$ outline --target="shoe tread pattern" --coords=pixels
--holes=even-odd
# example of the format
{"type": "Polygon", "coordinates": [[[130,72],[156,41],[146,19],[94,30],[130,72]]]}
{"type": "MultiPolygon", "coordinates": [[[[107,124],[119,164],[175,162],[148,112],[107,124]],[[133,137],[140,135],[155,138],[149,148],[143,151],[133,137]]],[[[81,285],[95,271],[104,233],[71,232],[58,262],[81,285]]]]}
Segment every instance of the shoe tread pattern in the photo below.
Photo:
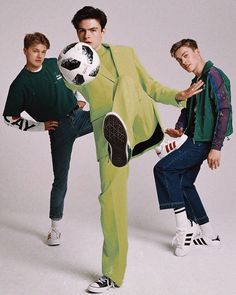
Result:
{"type": "Polygon", "coordinates": [[[104,123],[104,135],[109,144],[109,156],[113,165],[117,167],[122,167],[126,165],[128,161],[127,154],[127,134],[125,129],[122,123],[119,119],[119,118],[113,115],[110,115],[105,118],[104,123]]]}

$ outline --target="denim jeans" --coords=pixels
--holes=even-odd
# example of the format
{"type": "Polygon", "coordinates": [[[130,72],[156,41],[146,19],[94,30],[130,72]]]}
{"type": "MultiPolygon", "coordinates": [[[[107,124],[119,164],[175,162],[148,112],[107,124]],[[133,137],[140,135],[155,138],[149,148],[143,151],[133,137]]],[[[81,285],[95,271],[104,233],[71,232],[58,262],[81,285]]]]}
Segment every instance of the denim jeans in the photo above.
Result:
{"type": "Polygon", "coordinates": [[[211,147],[211,142],[194,142],[193,138],[188,138],[184,144],[178,149],[159,161],[154,168],[154,175],[156,184],[156,188],[159,201],[160,209],[185,207],[189,219],[194,221],[199,224],[203,224],[209,221],[209,220],[194,183],[200,170],[201,165],[207,157],[211,147]]]}
{"type": "Polygon", "coordinates": [[[67,189],[68,171],[69,173],[70,162],[73,144],[76,138],[87,134],[93,131],[91,122],[90,121],[90,115],[89,111],[84,111],[81,109],[74,110],[62,120],[59,122],[59,126],[53,131],[49,131],[50,140],[51,146],[51,151],[53,167],[54,177],[54,181],[52,185],[50,200],[50,208],[49,217],[54,220],[60,220],[63,216],[64,200],[67,189]]]}

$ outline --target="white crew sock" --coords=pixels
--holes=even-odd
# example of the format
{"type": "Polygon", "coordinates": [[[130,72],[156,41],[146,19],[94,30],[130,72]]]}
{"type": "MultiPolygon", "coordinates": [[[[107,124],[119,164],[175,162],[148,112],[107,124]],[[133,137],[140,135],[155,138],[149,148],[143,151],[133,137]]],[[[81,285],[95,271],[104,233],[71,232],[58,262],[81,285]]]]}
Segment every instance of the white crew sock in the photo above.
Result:
{"type": "Polygon", "coordinates": [[[51,220],[51,227],[55,229],[59,229],[60,224],[61,220],[51,220]]]}
{"type": "Polygon", "coordinates": [[[185,207],[180,207],[182,208],[174,209],[176,225],[177,228],[184,228],[189,227],[190,223],[190,222],[187,217],[186,212],[186,211],[185,207]]]}
{"type": "Polygon", "coordinates": [[[203,235],[207,237],[212,239],[216,237],[217,235],[213,229],[210,223],[211,222],[207,222],[207,223],[200,225],[199,226],[203,235]]]}

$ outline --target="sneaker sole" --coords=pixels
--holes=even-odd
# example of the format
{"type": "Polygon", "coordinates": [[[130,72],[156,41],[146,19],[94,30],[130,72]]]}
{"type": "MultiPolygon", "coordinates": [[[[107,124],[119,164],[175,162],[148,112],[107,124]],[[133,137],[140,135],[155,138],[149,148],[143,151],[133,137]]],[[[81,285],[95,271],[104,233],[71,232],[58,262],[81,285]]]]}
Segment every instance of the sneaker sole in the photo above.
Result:
{"type": "Polygon", "coordinates": [[[59,246],[60,244],[60,238],[58,239],[50,240],[49,238],[46,242],[48,246],[59,246]]]}
{"type": "Polygon", "coordinates": [[[92,287],[88,287],[87,290],[89,293],[96,293],[94,294],[102,293],[109,290],[110,289],[115,287],[111,286],[110,286],[108,287],[101,288],[97,287],[98,288],[92,287]]]}
{"type": "Polygon", "coordinates": [[[117,167],[121,167],[125,166],[128,162],[127,148],[128,140],[126,129],[123,123],[117,115],[110,113],[105,117],[103,125],[104,135],[109,145],[109,157],[113,165],[117,167]]]}
{"type": "Polygon", "coordinates": [[[48,243],[47,241],[47,245],[51,247],[54,246],[59,246],[60,244],[60,242],[56,243],[48,243]]]}

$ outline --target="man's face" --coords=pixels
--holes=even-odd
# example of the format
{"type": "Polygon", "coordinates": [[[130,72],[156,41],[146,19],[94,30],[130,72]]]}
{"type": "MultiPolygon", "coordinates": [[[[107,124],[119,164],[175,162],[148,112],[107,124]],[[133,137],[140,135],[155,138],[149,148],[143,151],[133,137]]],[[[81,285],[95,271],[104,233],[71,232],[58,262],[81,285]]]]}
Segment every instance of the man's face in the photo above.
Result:
{"type": "Polygon", "coordinates": [[[24,48],[24,53],[26,57],[26,68],[31,71],[37,71],[42,65],[43,61],[44,61],[47,50],[46,46],[42,44],[33,44],[28,48],[24,48]]]}
{"type": "Polygon", "coordinates": [[[83,20],[79,23],[79,27],[77,31],[77,34],[80,42],[83,42],[89,44],[93,49],[98,50],[101,46],[102,41],[104,33],[105,33],[105,29],[102,30],[100,23],[95,19],[84,19],[86,20],[83,20]]]}
{"type": "Polygon", "coordinates": [[[200,54],[198,49],[193,49],[189,47],[185,46],[181,47],[175,52],[175,57],[177,61],[183,69],[190,73],[195,73],[198,68],[199,64],[201,60],[200,54]]]}

